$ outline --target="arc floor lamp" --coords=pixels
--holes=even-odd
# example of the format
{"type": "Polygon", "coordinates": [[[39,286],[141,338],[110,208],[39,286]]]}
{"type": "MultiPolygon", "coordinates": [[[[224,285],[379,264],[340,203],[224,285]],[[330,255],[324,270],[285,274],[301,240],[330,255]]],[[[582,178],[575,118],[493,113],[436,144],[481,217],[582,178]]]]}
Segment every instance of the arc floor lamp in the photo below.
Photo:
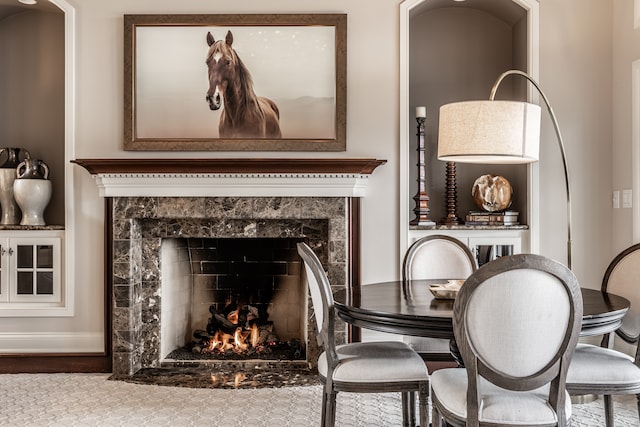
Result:
{"type": "Polygon", "coordinates": [[[547,98],[536,81],[526,73],[519,70],[510,70],[501,74],[494,83],[488,100],[457,102],[444,105],[440,108],[438,147],[438,160],[465,163],[510,164],[536,162],[539,157],[541,107],[527,102],[495,100],[495,95],[499,86],[505,77],[512,75],[522,76],[534,86],[544,101],[552,120],[561,153],[564,170],[567,206],[567,266],[571,270],[571,216],[571,204],[568,169],[564,145],[557,119],[547,98]]]}

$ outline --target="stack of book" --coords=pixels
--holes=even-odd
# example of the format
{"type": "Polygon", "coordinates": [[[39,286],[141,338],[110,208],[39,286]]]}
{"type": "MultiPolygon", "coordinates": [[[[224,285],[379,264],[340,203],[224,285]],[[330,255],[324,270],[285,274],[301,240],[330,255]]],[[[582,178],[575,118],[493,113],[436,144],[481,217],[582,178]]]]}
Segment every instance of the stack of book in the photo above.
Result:
{"type": "Polygon", "coordinates": [[[505,226],[519,225],[518,215],[518,211],[489,212],[482,211],[470,211],[466,218],[465,225],[482,225],[505,226]]]}

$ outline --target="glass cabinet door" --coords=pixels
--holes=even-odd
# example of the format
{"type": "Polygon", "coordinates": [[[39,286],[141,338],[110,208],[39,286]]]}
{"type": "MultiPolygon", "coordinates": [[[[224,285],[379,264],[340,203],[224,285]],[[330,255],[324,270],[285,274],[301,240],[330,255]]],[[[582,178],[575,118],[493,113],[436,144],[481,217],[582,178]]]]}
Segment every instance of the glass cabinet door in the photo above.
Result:
{"type": "Polygon", "coordinates": [[[25,245],[21,244],[16,246],[17,284],[17,295],[53,295],[53,278],[52,274],[53,266],[53,245],[25,245]]]}
{"type": "Polygon", "coordinates": [[[59,239],[41,238],[17,238],[8,240],[9,247],[2,258],[9,254],[10,265],[8,275],[10,291],[8,297],[9,302],[53,302],[60,301],[60,270],[59,272],[60,243],[59,239]]]}

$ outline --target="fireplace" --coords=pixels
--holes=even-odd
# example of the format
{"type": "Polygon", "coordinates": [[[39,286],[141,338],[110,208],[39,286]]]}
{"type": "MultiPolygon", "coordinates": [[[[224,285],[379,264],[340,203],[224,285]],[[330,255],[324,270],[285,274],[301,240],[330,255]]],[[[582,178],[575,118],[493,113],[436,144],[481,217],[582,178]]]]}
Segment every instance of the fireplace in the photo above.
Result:
{"type": "MultiPolygon", "coordinates": [[[[107,286],[113,296],[107,303],[107,326],[111,329],[112,365],[114,376],[127,377],[141,370],[202,363],[167,358],[170,353],[193,334],[188,322],[175,320],[192,316],[183,309],[194,290],[175,280],[193,270],[192,262],[188,268],[175,261],[184,250],[180,239],[240,239],[287,239],[289,245],[297,241],[306,241],[320,257],[335,290],[359,286],[359,232],[360,198],[365,196],[369,176],[385,160],[344,158],[272,159],[138,159],[80,159],[72,161],[91,173],[107,205],[107,286]],[[167,264],[177,264],[176,269],[162,270],[167,264]],[[176,256],[166,257],[172,251],[176,256]]],[[[296,292],[292,298],[288,289],[284,294],[301,308],[297,339],[287,335],[287,341],[299,340],[304,353],[303,360],[277,360],[283,363],[301,363],[312,368],[319,354],[312,309],[306,288],[298,277],[288,281],[290,288],[295,281],[296,292]]],[[[338,322],[338,341],[347,341],[347,326],[338,322]]]]}
{"type": "MultiPolygon", "coordinates": [[[[172,315],[176,318],[187,316],[176,314],[178,309],[167,303],[185,300],[184,294],[176,290],[175,280],[171,274],[162,274],[163,263],[173,262],[165,259],[168,241],[178,238],[225,241],[229,239],[254,239],[258,242],[286,239],[289,243],[303,240],[309,243],[320,255],[336,289],[346,287],[348,283],[347,255],[350,251],[348,227],[351,207],[350,199],[335,197],[271,197],[202,197],[192,198],[170,197],[117,197],[112,199],[113,288],[114,294],[113,321],[113,371],[115,375],[131,375],[140,369],[190,364],[191,360],[165,360],[167,349],[176,344],[175,336],[184,336],[188,325],[181,326],[166,336],[162,335],[162,319],[172,315]]],[[[299,339],[305,355],[303,362],[312,366],[319,353],[315,337],[315,327],[310,315],[311,309],[305,288],[303,306],[304,326],[299,339]]],[[[296,287],[303,286],[298,276],[296,287]]],[[[344,332],[340,339],[345,340],[344,332]]]]}

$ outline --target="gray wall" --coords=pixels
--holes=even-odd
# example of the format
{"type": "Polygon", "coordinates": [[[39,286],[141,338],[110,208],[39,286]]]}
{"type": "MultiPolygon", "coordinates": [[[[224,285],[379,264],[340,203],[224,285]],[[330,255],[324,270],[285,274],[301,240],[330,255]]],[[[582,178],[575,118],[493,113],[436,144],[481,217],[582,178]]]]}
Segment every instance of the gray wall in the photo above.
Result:
{"type": "MultiPolygon", "coordinates": [[[[367,196],[362,200],[362,278],[364,283],[396,279],[399,271],[398,203],[399,169],[399,146],[410,142],[399,140],[399,0],[311,0],[293,3],[289,0],[272,0],[267,4],[261,0],[203,2],[199,0],[73,0],[76,10],[76,87],[75,144],[71,157],[187,158],[196,156],[217,157],[372,157],[388,160],[369,179],[367,196]],[[338,153],[153,153],[124,152],[122,147],[123,77],[123,15],[133,13],[348,13],[348,62],[347,151],[338,153]]],[[[574,200],[574,270],[583,286],[597,288],[605,268],[617,248],[623,246],[631,227],[629,210],[613,212],[611,205],[612,176],[618,188],[630,186],[631,167],[629,142],[630,126],[630,61],[640,56],[640,35],[632,27],[633,0],[540,0],[540,82],[553,105],[566,139],[574,200]]],[[[74,317],[50,319],[2,319],[0,333],[19,331],[43,332],[100,333],[103,327],[103,203],[93,180],[87,172],[75,167],[73,174],[74,203],[68,207],[74,215],[75,247],[76,311],[74,317]]],[[[552,128],[543,113],[543,149],[539,166],[541,181],[541,253],[561,260],[565,257],[565,225],[563,178],[552,128]]]]}
{"type": "MultiPolygon", "coordinates": [[[[0,147],[22,147],[27,149],[33,158],[43,159],[50,169],[50,179],[53,185],[52,199],[44,213],[47,224],[64,225],[64,134],[65,130],[64,111],[64,14],[30,11],[16,14],[0,21],[0,104],[0,147]]],[[[4,162],[6,156],[1,155],[0,162],[4,162]]]]}
{"type": "MultiPolygon", "coordinates": [[[[425,133],[427,164],[426,171],[427,193],[430,197],[431,218],[436,221],[446,216],[446,163],[437,160],[437,149],[439,109],[442,104],[460,101],[487,99],[495,79],[504,71],[514,68],[526,69],[526,32],[518,45],[512,41],[519,32],[510,25],[487,13],[473,9],[448,7],[430,10],[413,17],[410,22],[410,102],[412,106],[425,105],[427,109],[425,133]]],[[[514,189],[512,209],[520,212],[520,221],[527,224],[527,167],[522,166],[456,164],[457,176],[458,214],[463,220],[470,210],[478,210],[470,193],[475,179],[484,174],[502,175],[509,181],[514,189]]],[[[509,79],[502,85],[496,99],[513,99],[511,87],[520,82],[516,79],[509,79]]],[[[417,168],[411,167],[410,196],[415,195],[417,190],[417,168]]],[[[408,164],[412,166],[417,163],[415,143],[409,151],[413,158],[408,164]]],[[[414,201],[407,197],[410,210],[415,207],[414,201]]],[[[515,28],[527,30],[520,25],[515,28]]]]}
{"type": "MultiPolygon", "coordinates": [[[[613,5],[613,45],[612,56],[613,60],[612,123],[612,134],[608,136],[612,150],[612,181],[612,189],[621,190],[634,188],[638,183],[633,183],[633,170],[640,168],[639,164],[633,163],[632,152],[632,124],[640,122],[640,116],[632,117],[632,63],[640,58],[640,27],[634,29],[634,16],[640,15],[640,10],[634,10],[634,0],[614,0],[613,5]]],[[[613,251],[618,252],[634,243],[638,243],[632,236],[633,219],[632,214],[632,209],[621,209],[613,209],[612,227],[613,233],[613,251]]],[[[640,201],[637,197],[633,202],[636,209],[640,201]]],[[[635,195],[639,195],[637,187],[635,195]]]]}

